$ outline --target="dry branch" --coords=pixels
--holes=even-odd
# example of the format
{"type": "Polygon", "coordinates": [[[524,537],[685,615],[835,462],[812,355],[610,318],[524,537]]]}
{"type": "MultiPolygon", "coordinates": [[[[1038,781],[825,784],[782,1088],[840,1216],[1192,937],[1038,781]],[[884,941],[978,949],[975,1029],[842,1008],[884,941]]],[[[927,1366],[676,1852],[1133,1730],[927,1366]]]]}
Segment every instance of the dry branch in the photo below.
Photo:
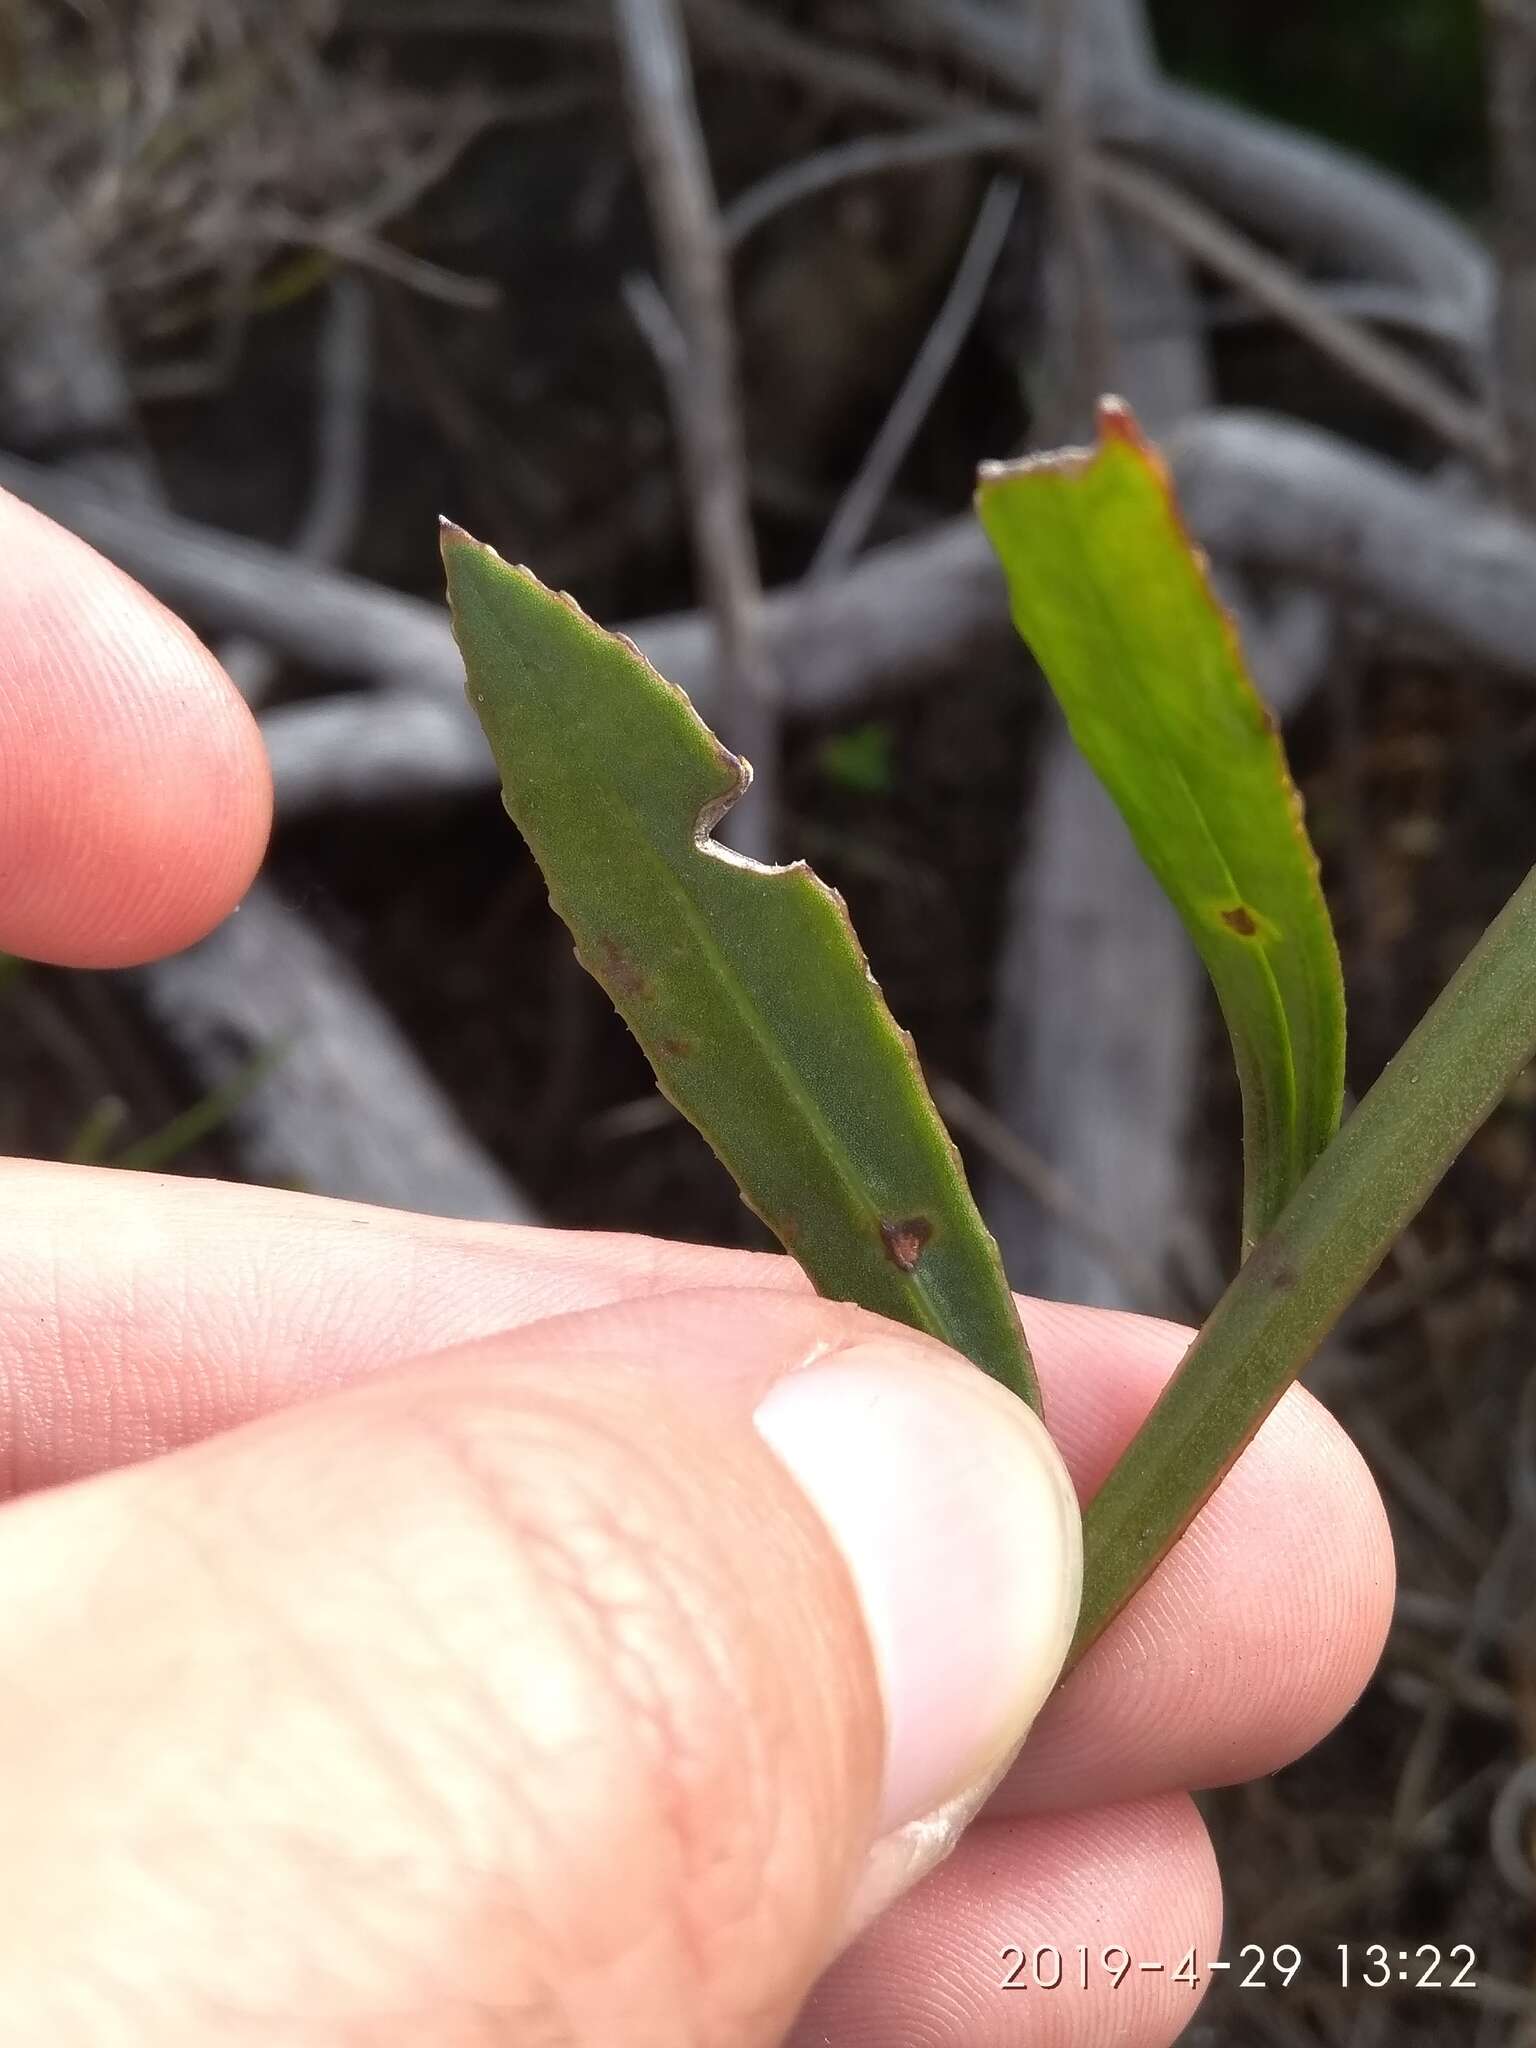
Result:
{"type": "Polygon", "coordinates": [[[1049,344],[1055,359],[1055,402],[1071,420],[1089,418],[1099,394],[1114,387],[1116,350],[1111,325],[1103,219],[1091,161],[1093,133],[1088,70],[1099,8],[1080,9],[1073,0],[1043,0],[1047,53],[1043,95],[1050,225],[1048,262],[1056,274],[1049,288],[1051,307],[1049,344]]]}
{"type": "Polygon", "coordinates": [[[463,1124],[457,1111],[359,977],[298,913],[282,904],[270,887],[258,882],[235,913],[195,949],[136,972],[143,1005],[163,1035],[208,1090],[231,1082],[265,1049],[279,1048],[275,1064],[235,1111],[233,1122],[245,1167],[258,1181],[466,1219],[532,1222],[532,1208],[463,1124]]]}
{"type": "MultiPolygon", "coordinates": [[[[1104,92],[1095,118],[1099,134],[1262,234],[1335,271],[1412,287],[1440,307],[1460,309],[1459,342],[1470,362],[1486,360],[1495,288],[1488,253],[1447,210],[1390,175],[1325,142],[1150,73],[1137,82],[1123,75],[1104,92]]],[[[1030,103],[1039,99],[1046,65],[1045,39],[1012,9],[997,10],[974,0],[900,0],[895,14],[993,82],[1030,103]]],[[[746,13],[736,0],[707,0],[707,9],[746,13]]]]}
{"type": "Polygon", "coordinates": [[[724,686],[721,718],[725,739],[751,762],[755,792],[722,823],[722,833],[740,852],[772,859],[778,779],[777,679],[762,622],[762,589],[752,522],[726,245],[693,92],[691,68],[675,0],[615,0],[615,17],[635,144],[662,260],[668,302],[632,297],[662,369],[682,453],[694,547],[704,596],[716,623],[724,686]]]}
{"type": "MultiPolygon", "coordinates": [[[[1339,369],[1415,419],[1445,445],[1490,468],[1502,460],[1502,441],[1485,405],[1467,399],[1396,344],[1384,340],[1312,286],[1293,266],[1270,254],[1203,202],[1141,165],[1099,150],[1083,152],[1083,177],[1109,204],[1179,248],[1312,345],[1339,369]]],[[[733,206],[727,222],[736,241],[786,204],[857,175],[958,156],[995,156],[1047,172],[1051,159],[1051,143],[1042,124],[1029,116],[999,113],[936,90],[868,57],[826,56],[815,43],[747,14],[751,29],[744,46],[753,57],[827,93],[837,88],[886,113],[931,124],[921,129],[834,145],[798,166],[774,174],[733,206]]],[[[704,20],[714,21],[717,8],[734,36],[743,13],[733,0],[711,0],[704,20]]],[[[1442,325],[1448,320],[1448,301],[1439,296],[1425,301],[1442,325]]]]}
{"type": "MultiPolygon", "coordinates": [[[[372,315],[368,288],[359,278],[342,271],[327,287],[316,371],[317,409],[314,464],[309,500],[291,551],[296,561],[332,566],[344,560],[352,545],[363,510],[366,457],[366,428],[372,349],[372,315]]],[[[281,663],[269,644],[232,634],[217,649],[227,672],[253,706],[265,701],[281,663]]]]}
{"type": "Polygon", "coordinates": [[[1510,447],[1508,486],[1512,502],[1528,516],[1536,513],[1536,124],[1536,0],[1483,0],[1489,116],[1496,203],[1495,242],[1498,264],[1497,353],[1498,401],[1510,447]]]}
{"type": "Polygon", "coordinates": [[[948,292],[877,432],[824,531],[807,573],[810,581],[823,582],[846,569],[859,554],[906,457],[973,326],[1017,210],[1019,191],[1017,179],[998,175],[989,185],[948,292]]]}
{"type": "Polygon", "coordinates": [[[291,554],[158,510],[152,517],[74,473],[0,454],[0,483],[77,533],[204,631],[257,637],[289,658],[342,678],[398,680],[455,693],[462,691],[462,673],[442,609],[341,573],[296,562],[291,554]]]}
{"type": "MultiPolygon", "coordinates": [[[[322,1193],[477,1217],[532,1220],[528,1204],[460,1123],[451,1105],[356,975],[259,880],[238,912],[199,947],[135,971],[131,977],[149,1013],[185,1057],[201,1088],[212,1093],[231,1081],[255,1052],[285,1038],[286,1057],[241,1104],[235,1120],[249,1168],[264,1178],[322,1193]]],[[[131,485],[137,501],[124,505],[66,473],[27,466],[38,483],[81,494],[130,531],[158,495],[154,471],[134,447],[134,421],[101,301],[83,266],[67,290],[27,298],[12,309],[7,347],[0,347],[0,422],[9,425],[12,368],[49,360],[79,367],[79,375],[21,381],[27,430],[67,446],[73,430],[84,429],[112,455],[107,480],[131,485]]],[[[56,266],[60,241],[50,236],[48,262],[56,266]]],[[[232,629],[254,622],[225,618],[232,629]]]]}
{"type": "MultiPolygon", "coordinates": [[[[1194,527],[1211,552],[1368,600],[1519,677],[1536,674],[1536,532],[1506,515],[1466,506],[1448,520],[1443,488],[1325,432],[1257,412],[1217,411],[1182,428],[1169,447],[1194,527]]],[[[89,481],[12,456],[0,456],[0,484],[51,514],[204,628],[252,632],[299,661],[342,678],[371,679],[453,699],[462,691],[462,672],[442,608],[346,574],[300,565],[282,551],[167,514],[125,509],[89,481]]],[[[765,614],[792,710],[813,713],[835,710],[870,692],[901,693],[945,673],[950,664],[1005,646],[1000,586],[986,545],[969,518],[959,518],[871,551],[849,574],[815,592],[788,587],[769,594],[765,614]]],[[[659,616],[624,628],[713,715],[718,706],[706,620],[687,613],[659,616]]]]}
{"type": "MultiPolygon", "coordinates": [[[[1040,766],[1024,854],[1010,894],[997,972],[991,1075],[997,1112],[1047,1163],[1123,1253],[1163,1274],[1185,1203],[1183,1158],[1197,1030],[1198,970],[1176,917],[1134,847],[1109,798],[1066,733],[1054,729],[1040,766]]],[[[1015,1287],[1101,1306],[1145,1307],[1145,1296],[1127,1294],[1120,1269],[1013,1176],[993,1172],[984,1181],[984,1206],[1015,1287]]]]}
{"type": "MultiPolygon", "coordinates": [[[[296,564],[283,552],[168,516],[123,508],[79,478],[0,456],[0,482],[80,534],[204,629],[249,631],[322,673],[394,686],[392,697],[336,697],[274,713],[266,723],[280,764],[280,798],[298,808],[492,788],[494,772],[462,697],[462,668],[441,608],[346,575],[296,564]],[[387,727],[409,721],[398,745],[387,727]]],[[[1468,508],[1448,517],[1445,493],[1432,483],[1325,433],[1264,415],[1219,411],[1182,427],[1169,448],[1193,528],[1214,556],[1360,599],[1515,677],[1536,678],[1536,532],[1507,516],[1468,508]]],[[[1000,577],[985,541],[969,518],[870,551],[849,573],[816,590],[780,589],[767,597],[764,616],[791,712],[821,715],[879,694],[899,694],[1008,660],[1011,641],[1000,577]]],[[[713,717],[719,705],[709,623],[696,613],[644,619],[624,628],[713,717]]]]}
{"type": "Polygon", "coordinates": [[[1175,436],[1170,449],[1188,519],[1205,544],[1224,559],[1303,580],[1366,602],[1394,624],[1421,631],[1514,677],[1536,676],[1536,529],[1505,514],[1449,501],[1444,488],[1324,432],[1271,416],[1230,410],[1191,422],[1175,436]]]}
{"type": "Polygon", "coordinates": [[[486,298],[483,284],[451,276],[385,241],[386,234],[502,110],[477,89],[428,91],[396,84],[335,40],[341,0],[284,0],[282,5],[249,4],[249,0],[142,0],[134,8],[21,8],[25,23],[10,52],[0,162],[8,208],[24,190],[49,191],[57,200],[63,263],[100,282],[128,339],[197,328],[213,316],[238,329],[267,270],[301,252],[324,252],[363,265],[408,270],[418,288],[486,298]]]}

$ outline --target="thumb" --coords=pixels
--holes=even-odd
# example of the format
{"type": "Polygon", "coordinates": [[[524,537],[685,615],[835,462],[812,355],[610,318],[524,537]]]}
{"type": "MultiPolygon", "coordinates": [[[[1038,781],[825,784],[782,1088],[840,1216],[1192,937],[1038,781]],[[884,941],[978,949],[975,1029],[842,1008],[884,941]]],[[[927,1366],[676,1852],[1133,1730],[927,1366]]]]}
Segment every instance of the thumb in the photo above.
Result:
{"type": "Polygon", "coordinates": [[[11,2043],[304,2043],[554,2041],[585,2048],[774,2043],[846,1932],[931,1862],[1005,1765],[1056,1677],[1076,1614],[1079,1530],[1069,1481],[1043,1429],[1019,1402],[939,1346],[845,1307],[743,1290],[660,1298],[560,1319],[418,1364],[135,1469],[22,1501],[1,1512],[0,1751],[13,1766],[0,1789],[0,2004],[11,2043]]]}

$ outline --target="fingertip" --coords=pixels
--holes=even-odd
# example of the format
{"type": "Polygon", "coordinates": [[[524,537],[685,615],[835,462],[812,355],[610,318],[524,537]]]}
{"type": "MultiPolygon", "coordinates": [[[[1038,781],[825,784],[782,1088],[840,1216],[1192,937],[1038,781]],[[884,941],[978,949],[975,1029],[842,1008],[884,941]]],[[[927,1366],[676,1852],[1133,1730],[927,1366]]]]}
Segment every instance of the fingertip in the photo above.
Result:
{"type": "Polygon", "coordinates": [[[180,621],[81,541],[15,498],[0,491],[0,761],[0,950],[72,967],[122,967],[178,950],[205,935],[238,902],[260,864],[271,822],[271,777],[254,718],[212,655],[180,621]]]}
{"type": "Polygon", "coordinates": [[[1166,2048],[1183,2034],[1205,1987],[1208,1961],[1219,1953],[1222,1917],[1219,1876],[1209,1835],[1188,1796],[1174,1795],[1011,1821],[982,1817],[943,1866],[872,1925],[821,1981],[789,2038],[789,2048],[919,2048],[1109,2048],[1166,2048]]]}
{"type": "Polygon", "coordinates": [[[1395,1552],[1386,1510],[1366,1461],[1348,1434],[1316,1397],[1297,1385],[1284,1396],[1197,1523],[1187,1563],[1192,1583],[1230,1607],[1234,1616],[1226,1672],[1235,1693],[1247,1668],[1247,1713],[1235,1719],[1228,1761],[1213,1760],[1202,1775],[1203,1784],[1236,1782],[1278,1769],[1315,1746],[1356,1703],[1379,1662],[1390,1629],[1397,1590],[1395,1552]],[[1247,1598],[1237,1600],[1233,1568],[1241,1572],[1247,1598]]]}

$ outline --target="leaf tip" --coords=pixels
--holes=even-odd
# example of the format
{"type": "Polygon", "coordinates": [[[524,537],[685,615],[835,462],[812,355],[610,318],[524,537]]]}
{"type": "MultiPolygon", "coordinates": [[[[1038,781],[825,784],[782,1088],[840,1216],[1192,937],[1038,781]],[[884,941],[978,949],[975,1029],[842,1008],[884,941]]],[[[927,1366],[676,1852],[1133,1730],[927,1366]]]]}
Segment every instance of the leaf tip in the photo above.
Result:
{"type": "MultiPolygon", "coordinates": [[[[494,576],[519,584],[545,598],[552,598],[594,632],[602,631],[570,593],[548,586],[526,565],[508,560],[487,542],[482,541],[443,515],[439,515],[440,551],[448,574],[451,600],[454,594],[455,573],[462,568],[484,567],[494,576]]],[[[639,651],[623,635],[610,635],[635,654],[639,651]]]]}
{"type": "Polygon", "coordinates": [[[1096,409],[1097,438],[1101,444],[1117,440],[1144,453],[1151,451],[1153,445],[1143,431],[1129,402],[1116,394],[1106,393],[1099,398],[1096,409]]]}
{"type": "Polygon", "coordinates": [[[1093,446],[1076,445],[1035,451],[1013,459],[985,461],[978,466],[975,502],[980,510],[991,491],[1031,476],[1076,476],[1092,468],[1113,442],[1119,442],[1143,458],[1161,463],[1155,446],[1143,432],[1128,401],[1114,394],[1103,394],[1098,401],[1096,411],[1096,434],[1093,446]]]}
{"type": "Polygon", "coordinates": [[[484,546],[466,530],[445,515],[439,515],[439,533],[440,547],[445,557],[451,549],[464,547],[477,548],[484,546]]]}

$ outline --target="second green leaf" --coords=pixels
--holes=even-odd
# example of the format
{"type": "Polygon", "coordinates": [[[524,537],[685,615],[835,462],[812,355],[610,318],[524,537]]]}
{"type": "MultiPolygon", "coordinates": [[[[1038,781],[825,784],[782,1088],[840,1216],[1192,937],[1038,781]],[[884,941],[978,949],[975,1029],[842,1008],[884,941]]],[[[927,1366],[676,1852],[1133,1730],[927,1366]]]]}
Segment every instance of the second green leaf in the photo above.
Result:
{"type": "Polygon", "coordinates": [[[977,498],[979,514],[1006,571],[1015,623],[1039,662],[1066,716],[1073,738],[1115,801],[1143,857],[1180,913],[1211,975],[1233,1043],[1243,1096],[1245,1161],[1244,1252],[1262,1235],[1337,1130],[1343,1090],[1344,998],[1337,950],[1313,852],[1275,724],[1249,677],[1233,622],[1214,595],[1204,560],[1184,530],[1166,468],[1121,402],[1103,402],[1098,446],[983,468],[977,498]]]}

